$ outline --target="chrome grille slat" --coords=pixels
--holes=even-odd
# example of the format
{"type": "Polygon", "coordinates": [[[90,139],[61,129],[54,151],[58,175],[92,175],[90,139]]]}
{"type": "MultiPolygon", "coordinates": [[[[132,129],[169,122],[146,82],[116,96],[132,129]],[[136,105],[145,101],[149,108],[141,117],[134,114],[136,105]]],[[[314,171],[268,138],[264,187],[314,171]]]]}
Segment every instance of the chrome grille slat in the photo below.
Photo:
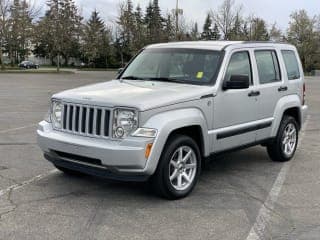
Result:
{"type": "Polygon", "coordinates": [[[83,110],[82,106],[80,106],[79,121],[79,133],[81,133],[82,129],[82,120],[83,110]]]}
{"type": "Polygon", "coordinates": [[[76,132],[76,107],[78,106],[74,105],[73,108],[72,123],[72,131],[75,132],[76,132]]]}
{"type": "Polygon", "coordinates": [[[93,126],[92,133],[93,135],[97,135],[97,125],[96,127],[97,119],[97,108],[94,108],[93,121],[93,126]]]}
{"type": "Polygon", "coordinates": [[[110,119],[111,114],[110,113],[110,109],[103,107],[83,105],[68,103],[63,103],[62,120],[62,131],[79,135],[91,137],[107,138],[109,137],[110,119]]]}
{"type": "Polygon", "coordinates": [[[85,132],[87,136],[89,132],[89,114],[90,110],[87,106],[86,109],[86,119],[85,132]]]}
{"type": "Polygon", "coordinates": [[[100,130],[102,135],[103,134],[104,134],[105,131],[104,128],[105,123],[104,125],[105,121],[105,112],[106,111],[102,110],[101,123],[101,130],[100,130]]]}
{"type": "Polygon", "coordinates": [[[67,105],[67,115],[66,122],[67,130],[70,130],[70,105],[67,105]]]}

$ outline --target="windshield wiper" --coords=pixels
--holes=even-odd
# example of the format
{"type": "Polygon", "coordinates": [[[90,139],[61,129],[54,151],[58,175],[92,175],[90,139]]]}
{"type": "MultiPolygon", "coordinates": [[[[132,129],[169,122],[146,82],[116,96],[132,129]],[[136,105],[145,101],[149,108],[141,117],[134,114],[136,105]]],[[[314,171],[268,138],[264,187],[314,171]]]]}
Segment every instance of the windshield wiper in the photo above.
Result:
{"type": "Polygon", "coordinates": [[[120,79],[127,80],[143,80],[143,78],[135,76],[125,76],[127,77],[123,77],[120,79]]]}
{"type": "Polygon", "coordinates": [[[186,83],[185,81],[174,78],[161,77],[157,77],[155,78],[148,78],[148,80],[154,81],[158,81],[171,82],[182,83],[186,83]]]}

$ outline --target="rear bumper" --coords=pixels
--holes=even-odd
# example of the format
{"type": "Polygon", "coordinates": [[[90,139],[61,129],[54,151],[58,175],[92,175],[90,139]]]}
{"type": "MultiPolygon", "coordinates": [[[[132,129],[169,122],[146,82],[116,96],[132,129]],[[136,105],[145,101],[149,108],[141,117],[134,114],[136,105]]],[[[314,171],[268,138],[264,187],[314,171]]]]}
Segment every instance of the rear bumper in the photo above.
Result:
{"type": "Polygon", "coordinates": [[[153,143],[154,139],[150,138],[133,138],[133,137],[120,141],[116,141],[108,139],[100,139],[74,135],[53,130],[50,124],[44,121],[39,123],[39,126],[37,132],[38,144],[44,153],[45,158],[54,164],[59,166],[93,175],[120,180],[145,180],[152,174],[146,166],[148,161],[145,156],[145,150],[148,143],[153,143]]]}

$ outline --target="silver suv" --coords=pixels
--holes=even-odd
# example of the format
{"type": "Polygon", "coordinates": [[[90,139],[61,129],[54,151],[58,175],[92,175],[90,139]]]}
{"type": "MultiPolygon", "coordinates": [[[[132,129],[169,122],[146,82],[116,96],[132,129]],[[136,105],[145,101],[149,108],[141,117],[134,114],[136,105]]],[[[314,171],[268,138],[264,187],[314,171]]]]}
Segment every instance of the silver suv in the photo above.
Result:
{"type": "Polygon", "coordinates": [[[296,48],[287,44],[211,41],[213,42],[184,42],[152,45],[145,48],[120,72],[116,80],[65,91],[54,95],[49,113],[45,120],[39,123],[38,133],[38,142],[46,158],[62,171],[70,174],[80,172],[113,179],[132,181],[143,181],[150,180],[158,193],[167,198],[174,199],[185,197],[192,191],[200,175],[201,165],[218,153],[259,144],[265,146],[272,161],[289,161],[294,156],[298,143],[298,134],[306,117],[305,90],[303,71],[296,48]]]}

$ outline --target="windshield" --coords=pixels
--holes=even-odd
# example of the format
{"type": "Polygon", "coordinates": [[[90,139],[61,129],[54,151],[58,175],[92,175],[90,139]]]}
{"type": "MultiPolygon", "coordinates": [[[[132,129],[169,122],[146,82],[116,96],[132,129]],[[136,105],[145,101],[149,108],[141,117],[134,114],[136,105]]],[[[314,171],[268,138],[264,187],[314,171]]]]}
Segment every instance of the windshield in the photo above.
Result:
{"type": "Polygon", "coordinates": [[[157,49],[147,49],[141,52],[131,63],[126,69],[121,76],[121,79],[162,81],[177,82],[202,85],[214,84],[216,80],[216,76],[220,67],[221,63],[222,52],[220,51],[203,50],[193,49],[166,49],[161,48],[157,49]]]}

